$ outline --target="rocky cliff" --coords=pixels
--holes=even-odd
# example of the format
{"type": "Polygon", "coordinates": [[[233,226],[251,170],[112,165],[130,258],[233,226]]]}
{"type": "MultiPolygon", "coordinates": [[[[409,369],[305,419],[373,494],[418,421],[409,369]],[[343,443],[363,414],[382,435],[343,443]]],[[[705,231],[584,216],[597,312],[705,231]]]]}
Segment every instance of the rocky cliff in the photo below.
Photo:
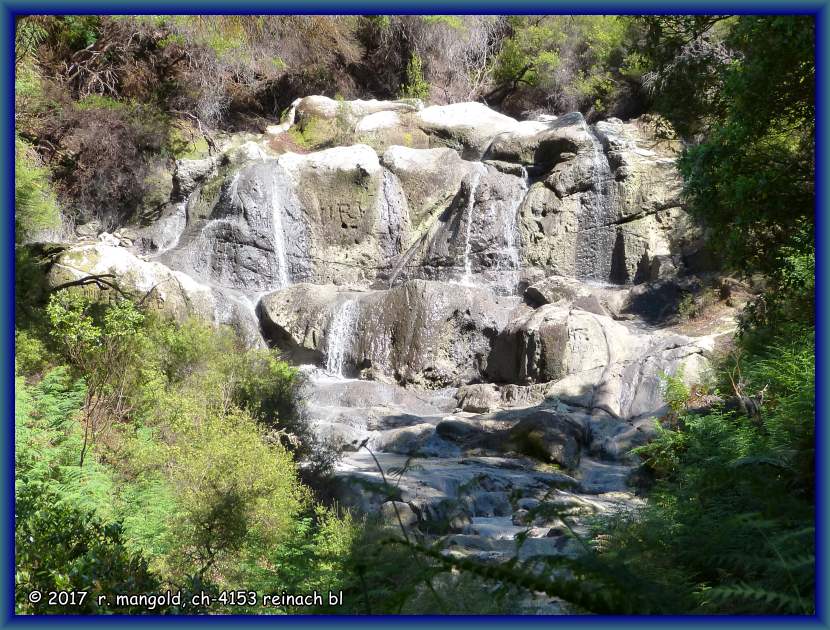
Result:
{"type": "Polygon", "coordinates": [[[112,273],[125,288],[153,297],[147,303],[174,318],[196,316],[237,327],[251,344],[272,344],[308,372],[308,409],[317,430],[346,453],[339,466],[338,487],[343,501],[389,516],[393,499],[411,527],[426,535],[446,535],[447,552],[499,559],[515,555],[569,553],[569,543],[556,517],[534,516],[540,501],[557,501],[577,512],[620,509],[638,503],[629,484],[637,463],[626,452],[649,438],[662,407],[661,374],[681,374],[689,382],[701,381],[720,337],[731,330],[733,311],[725,306],[705,326],[679,328],[671,317],[704,257],[702,235],[684,211],[675,159],[681,147],[675,139],[658,138],[650,120],[606,120],[590,127],[579,113],[518,121],[473,102],[427,107],[417,101],[337,101],[313,95],[295,102],[283,121],[263,133],[224,138],[221,153],[178,161],[169,201],[150,224],[125,227],[114,234],[99,234],[89,225],[57,257],[48,276],[53,286],[89,274],[112,273]],[[392,498],[364,444],[374,450],[383,467],[408,467],[392,498]],[[532,542],[517,547],[514,536],[524,530],[532,542]]]}

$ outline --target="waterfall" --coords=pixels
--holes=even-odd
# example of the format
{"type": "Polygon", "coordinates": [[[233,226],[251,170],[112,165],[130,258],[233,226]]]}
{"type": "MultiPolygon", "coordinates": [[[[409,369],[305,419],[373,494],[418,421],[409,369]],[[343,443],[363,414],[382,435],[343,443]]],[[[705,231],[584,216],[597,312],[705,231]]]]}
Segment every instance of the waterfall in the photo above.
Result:
{"type": "Polygon", "coordinates": [[[240,175],[240,171],[236,171],[228,188],[229,201],[232,205],[238,196],[238,184],[240,175]]]}
{"type": "Polygon", "coordinates": [[[192,192],[185,201],[176,204],[174,213],[169,216],[163,217],[158,220],[156,224],[161,230],[161,236],[158,250],[149,256],[149,258],[157,258],[178,247],[182,236],[187,226],[187,205],[193,194],[192,192]],[[168,239],[170,231],[173,233],[173,237],[168,239]]]}
{"type": "MultiPolygon", "coordinates": [[[[520,270],[520,259],[518,245],[519,237],[517,219],[518,211],[521,204],[527,191],[527,172],[522,167],[522,185],[517,190],[517,194],[515,199],[511,201],[508,212],[503,223],[503,236],[505,244],[505,252],[508,264],[508,270],[520,270]]],[[[501,269],[501,260],[497,264],[497,268],[501,269]]]]}
{"type": "Polygon", "coordinates": [[[481,172],[477,171],[472,173],[469,186],[469,193],[466,211],[467,216],[465,237],[464,264],[465,272],[461,284],[468,285],[472,284],[471,242],[471,231],[473,220],[473,216],[475,205],[475,196],[481,176],[481,172]]]}
{"type": "Polygon", "coordinates": [[[347,350],[354,335],[358,313],[357,300],[350,298],[340,304],[332,317],[327,336],[326,361],[326,372],[332,375],[343,377],[343,366],[347,350]]]}
{"type": "MultiPolygon", "coordinates": [[[[282,208],[277,195],[273,195],[271,200],[272,206],[272,213],[274,252],[279,274],[279,288],[283,288],[291,284],[288,272],[288,267],[285,246],[285,236],[282,219],[282,208]]],[[[275,190],[279,183],[275,181],[275,190]]]]}
{"type": "Polygon", "coordinates": [[[614,177],[602,143],[592,129],[585,125],[591,140],[591,151],[586,156],[590,170],[591,186],[585,198],[585,209],[579,218],[579,231],[577,241],[577,276],[607,281],[612,279],[613,272],[606,260],[606,253],[615,249],[615,239],[617,235],[611,227],[616,218],[614,199],[615,189],[613,183],[614,177]]]}

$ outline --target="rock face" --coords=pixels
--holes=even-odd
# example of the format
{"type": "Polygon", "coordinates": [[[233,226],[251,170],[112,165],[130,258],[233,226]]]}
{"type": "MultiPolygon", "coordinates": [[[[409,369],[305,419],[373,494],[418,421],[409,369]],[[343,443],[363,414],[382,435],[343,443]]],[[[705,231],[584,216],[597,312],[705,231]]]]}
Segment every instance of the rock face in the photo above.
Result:
{"type": "MultiPolygon", "coordinates": [[[[639,126],[618,122],[599,123],[593,132],[579,114],[559,118],[554,129],[538,135],[538,151],[547,146],[545,156],[555,156],[552,167],[541,181],[533,184],[521,208],[521,228],[527,263],[558,274],[621,283],[640,282],[650,279],[650,268],[654,257],[679,254],[696,236],[682,210],[680,199],[681,182],[674,165],[674,156],[639,147],[644,140],[639,126]],[[549,145],[542,143],[546,133],[549,145]]],[[[521,153],[515,142],[500,149],[503,156],[521,153]]]]}
{"type": "Polygon", "coordinates": [[[255,292],[287,286],[293,280],[310,274],[309,252],[310,230],[299,199],[294,193],[290,176],[277,162],[271,160],[250,163],[218,183],[216,198],[206,215],[199,216],[204,209],[201,196],[191,196],[186,204],[187,227],[175,247],[162,254],[160,259],[169,265],[183,268],[196,277],[215,286],[244,289],[255,292]]]}
{"type": "Polygon", "coordinates": [[[491,340],[505,324],[515,301],[498,299],[486,289],[419,280],[413,280],[389,290],[352,292],[338,290],[334,286],[298,285],[270,294],[261,300],[260,309],[265,333],[273,343],[300,361],[318,363],[339,374],[354,374],[364,371],[376,378],[436,387],[460,384],[482,376],[486,372],[491,340]]]}
{"type": "Polygon", "coordinates": [[[678,143],[656,141],[646,122],[609,120],[590,127],[578,112],[543,120],[517,121],[476,102],[427,107],[418,101],[338,101],[313,95],[297,101],[283,124],[270,127],[266,136],[227,141],[224,154],[178,161],[174,178],[174,192],[156,224],[143,230],[138,242],[150,253],[161,253],[160,261],[190,274],[207,284],[257,294],[301,282],[391,285],[415,278],[488,285],[503,294],[516,292],[522,270],[533,267],[545,276],[558,275],[622,284],[665,278],[683,271],[686,260],[694,260],[700,237],[681,208],[679,178],[674,164],[678,143]],[[280,136],[299,133],[310,145],[327,148],[309,153],[281,152],[280,136]]]}
{"type": "Polygon", "coordinates": [[[364,270],[369,270],[369,279],[374,276],[378,267],[389,266],[394,258],[401,253],[409,230],[409,219],[406,201],[396,178],[382,167],[375,152],[365,144],[346,147],[339,147],[307,155],[285,154],[279,158],[278,165],[289,173],[301,202],[303,213],[311,235],[309,246],[314,253],[313,276],[317,282],[350,282],[367,279],[364,270]]]}
{"type": "Polygon", "coordinates": [[[472,556],[488,562],[578,553],[558,514],[566,509],[579,532],[583,514],[624,510],[640,505],[629,482],[638,465],[629,450],[651,439],[663,409],[662,375],[679,373],[689,384],[702,381],[717,341],[735,325],[728,306],[719,320],[685,328],[675,325],[681,302],[702,287],[702,279],[688,275],[701,258],[701,236],[683,209],[675,160],[681,143],[659,138],[646,118],[624,122],[612,118],[589,126],[580,113],[518,121],[474,102],[430,107],[417,100],[347,101],[311,96],[296,101],[283,119],[268,126],[265,135],[241,134],[222,139],[217,154],[178,161],[172,177],[160,182],[161,197],[145,200],[151,223],[105,234],[100,223],[81,226],[80,239],[58,257],[47,278],[52,287],[93,274],[110,273],[133,294],[147,294],[151,306],[180,321],[191,314],[239,329],[251,345],[266,342],[308,373],[302,396],[314,431],[342,451],[334,491],[342,502],[378,514],[391,528],[412,528],[452,556],[472,556]],[[398,480],[384,485],[378,466],[398,480]]]}
{"type": "Polygon", "coordinates": [[[413,149],[402,146],[391,146],[383,153],[382,162],[400,181],[408,203],[411,224],[416,233],[421,232],[429,225],[429,219],[447,208],[459,192],[462,180],[473,169],[473,164],[462,159],[457,152],[448,148],[424,149],[413,149]]]}
{"type": "Polygon", "coordinates": [[[714,338],[693,338],[656,332],[645,333],[625,326],[603,315],[549,303],[537,309],[528,309],[509,323],[495,340],[488,366],[488,376],[495,381],[521,384],[552,383],[546,395],[555,395],[579,406],[602,409],[617,417],[633,417],[658,411],[663,406],[659,380],[662,373],[672,374],[680,371],[691,381],[699,381],[708,364],[707,355],[714,347],[714,338]]]}

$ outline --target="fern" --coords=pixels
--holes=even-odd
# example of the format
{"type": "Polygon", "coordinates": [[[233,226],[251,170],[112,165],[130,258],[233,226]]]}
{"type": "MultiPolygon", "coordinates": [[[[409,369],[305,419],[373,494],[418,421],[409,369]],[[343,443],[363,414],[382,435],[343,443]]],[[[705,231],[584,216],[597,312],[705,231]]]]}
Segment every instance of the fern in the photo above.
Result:
{"type": "Polygon", "coordinates": [[[745,584],[740,584],[732,586],[721,586],[712,588],[705,591],[705,599],[730,607],[737,613],[746,613],[756,611],[760,605],[764,610],[772,612],[809,615],[815,612],[814,608],[799,596],[761,588],[745,584]]]}

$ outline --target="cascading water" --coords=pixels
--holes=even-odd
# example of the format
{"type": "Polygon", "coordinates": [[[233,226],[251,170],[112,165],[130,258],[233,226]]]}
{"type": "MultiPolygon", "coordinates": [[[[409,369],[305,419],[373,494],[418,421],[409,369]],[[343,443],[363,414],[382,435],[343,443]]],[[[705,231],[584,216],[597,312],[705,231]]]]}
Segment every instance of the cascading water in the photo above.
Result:
{"type": "Polygon", "coordinates": [[[343,377],[343,367],[347,351],[354,336],[355,328],[357,323],[358,309],[357,300],[350,298],[338,305],[330,324],[327,337],[326,360],[326,372],[334,376],[343,377]]]}
{"type": "Polygon", "coordinates": [[[475,204],[475,196],[481,176],[481,171],[476,171],[471,174],[469,186],[469,193],[466,210],[465,208],[466,216],[465,246],[464,255],[464,267],[465,271],[460,284],[468,285],[472,284],[471,240],[471,235],[475,204]]]}
{"type": "Polygon", "coordinates": [[[240,172],[238,170],[234,175],[230,184],[228,188],[228,193],[230,202],[233,203],[238,196],[238,184],[240,176],[240,172]]]}
{"type": "MultiPolygon", "coordinates": [[[[516,191],[516,195],[511,201],[509,207],[510,208],[503,222],[503,236],[505,244],[505,257],[507,261],[507,270],[519,270],[520,266],[520,259],[518,245],[519,238],[517,220],[518,211],[528,189],[527,184],[528,178],[526,170],[522,167],[522,185],[516,191]]],[[[497,269],[501,270],[501,260],[497,264],[497,269]]]]}
{"type": "MultiPolygon", "coordinates": [[[[277,266],[277,270],[279,282],[279,288],[284,288],[292,283],[288,274],[288,267],[285,246],[285,236],[282,219],[282,208],[278,198],[275,194],[272,198],[272,213],[274,252],[277,266]]],[[[280,183],[276,182],[277,186],[280,183]]]]}
{"type": "Polygon", "coordinates": [[[161,227],[160,242],[158,250],[154,253],[150,255],[150,258],[157,258],[176,248],[179,244],[187,224],[187,205],[193,193],[186,198],[186,200],[176,205],[174,213],[168,217],[164,217],[157,222],[157,225],[161,227]]]}

